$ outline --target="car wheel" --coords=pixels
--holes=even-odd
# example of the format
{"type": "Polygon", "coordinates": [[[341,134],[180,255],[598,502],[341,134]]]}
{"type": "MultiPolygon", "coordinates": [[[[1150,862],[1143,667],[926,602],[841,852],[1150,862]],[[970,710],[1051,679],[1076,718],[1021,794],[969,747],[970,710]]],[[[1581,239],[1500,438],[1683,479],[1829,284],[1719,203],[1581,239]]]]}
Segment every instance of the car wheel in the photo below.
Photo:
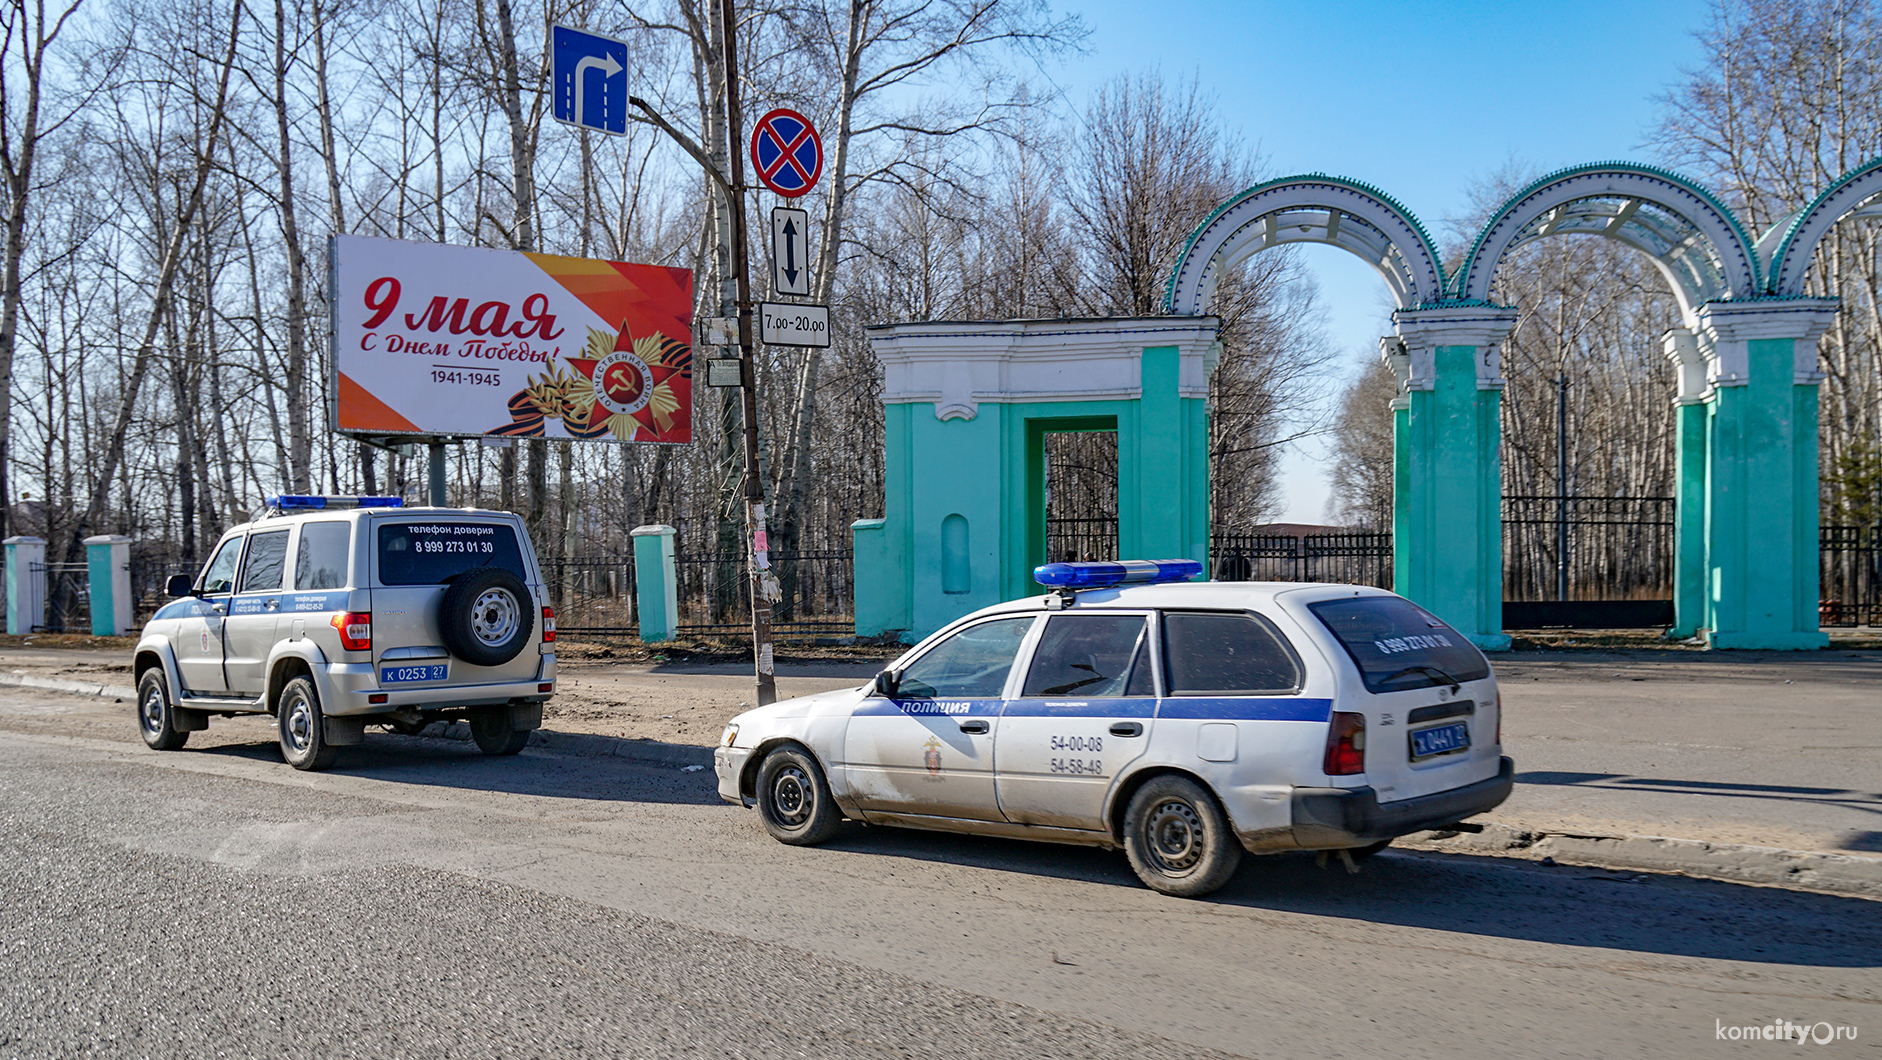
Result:
{"type": "Polygon", "coordinates": [[[176,750],[186,746],[188,731],[177,728],[176,709],[168,692],[165,674],[161,667],[152,667],[139,679],[137,712],[140,731],[147,745],[154,750],[176,750]]]}
{"type": "Polygon", "coordinates": [[[479,711],[470,715],[469,722],[473,739],[480,751],[486,755],[499,756],[515,755],[525,748],[530,735],[530,730],[517,731],[511,728],[508,708],[479,711]]]}
{"type": "Polygon", "coordinates": [[[1362,847],[1349,849],[1348,853],[1354,862],[1362,861],[1371,857],[1386,849],[1391,844],[1392,840],[1386,839],[1362,847]]]}
{"type": "Polygon", "coordinates": [[[523,650],[535,628],[533,600],[526,585],[515,574],[501,568],[489,567],[470,570],[452,580],[440,601],[438,617],[441,637],[452,654],[472,665],[497,666],[514,659],[523,650]]]}
{"type": "Polygon", "coordinates": [[[311,678],[303,676],[290,679],[283,688],[276,703],[280,749],[285,761],[296,769],[309,771],[324,769],[332,765],[338,750],[327,743],[324,730],[324,718],[315,686],[311,678]]]}
{"type": "Polygon", "coordinates": [[[761,763],[757,780],[757,804],[765,829],[778,841],[791,845],[815,845],[826,841],[836,834],[842,819],[822,770],[808,751],[797,747],[783,747],[770,752],[761,763]]]}
{"type": "Polygon", "coordinates": [[[1169,775],[1152,778],[1132,796],[1126,812],[1123,837],[1126,854],[1133,870],[1149,888],[1178,897],[1196,897],[1215,891],[1228,881],[1239,865],[1242,851],[1231,831],[1227,817],[1213,797],[1198,783],[1180,776],[1169,775]]]}

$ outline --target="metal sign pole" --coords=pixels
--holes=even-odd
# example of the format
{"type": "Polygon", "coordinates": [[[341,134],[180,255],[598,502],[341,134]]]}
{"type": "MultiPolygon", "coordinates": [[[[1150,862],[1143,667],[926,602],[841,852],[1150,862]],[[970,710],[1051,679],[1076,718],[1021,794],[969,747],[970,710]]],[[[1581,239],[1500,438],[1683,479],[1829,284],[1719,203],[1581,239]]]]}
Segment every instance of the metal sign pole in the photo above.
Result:
{"type": "Polygon", "coordinates": [[[437,507],[447,506],[446,444],[443,440],[434,438],[429,443],[429,481],[430,505],[437,507]]]}
{"type": "Polygon", "coordinates": [[[735,195],[732,212],[733,234],[733,268],[737,281],[738,334],[741,353],[745,457],[747,540],[750,551],[750,588],[757,703],[762,706],[776,701],[770,601],[766,583],[770,576],[764,494],[759,467],[753,308],[749,287],[740,104],[738,90],[736,20],[733,0],[722,0],[720,7],[727,99],[730,183],[735,195]]]}

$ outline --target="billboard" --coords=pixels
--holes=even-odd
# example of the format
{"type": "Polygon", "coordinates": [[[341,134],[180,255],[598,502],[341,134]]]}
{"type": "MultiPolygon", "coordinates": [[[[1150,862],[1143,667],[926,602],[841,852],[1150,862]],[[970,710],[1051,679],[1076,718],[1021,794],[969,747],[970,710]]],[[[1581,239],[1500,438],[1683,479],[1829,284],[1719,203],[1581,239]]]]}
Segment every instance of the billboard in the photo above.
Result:
{"type": "Polygon", "coordinates": [[[334,238],[331,249],[333,304],[332,421],[340,432],[359,435],[503,436],[685,444],[691,440],[692,273],[685,269],[347,235],[334,238]]]}

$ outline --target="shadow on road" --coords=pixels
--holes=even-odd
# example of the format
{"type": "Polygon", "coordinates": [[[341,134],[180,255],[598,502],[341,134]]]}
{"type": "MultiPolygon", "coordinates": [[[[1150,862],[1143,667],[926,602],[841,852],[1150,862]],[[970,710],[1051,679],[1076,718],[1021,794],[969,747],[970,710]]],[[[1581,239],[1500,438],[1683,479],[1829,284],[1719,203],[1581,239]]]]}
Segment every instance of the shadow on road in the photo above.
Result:
{"type": "MultiPolygon", "coordinates": [[[[1882,902],[1758,887],[1727,882],[1448,853],[1391,850],[1366,861],[1358,874],[1349,874],[1335,861],[1320,869],[1311,854],[1250,857],[1226,887],[1200,903],[1572,946],[1697,958],[1813,967],[1868,968],[1882,966],[1882,902]]],[[[1133,888],[1141,887],[1120,852],[885,828],[851,828],[831,845],[845,850],[1133,888]]]]}
{"type": "MultiPolygon", "coordinates": [[[[486,757],[467,741],[371,733],[362,745],[341,748],[330,773],[395,783],[557,798],[664,804],[717,804],[716,779],[709,769],[686,774],[679,766],[607,756],[570,756],[526,751],[513,757],[486,757]]],[[[231,742],[199,749],[191,747],[182,752],[240,758],[272,763],[288,771],[275,742],[231,742]]]]}
{"type": "Polygon", "coordinates": [[[1635,791],[1646,789],[1674,794],[1723,796],[1732,798],[1773,800],[1790,803],[1809,803],[1842,807],[1873,813],[1882,813],[1882,794],[1849,789],[1642,777],[1623,774],[1563,771],[1528,771],[1515,774],[1517,784],[1584,787],[1635,791]]]}

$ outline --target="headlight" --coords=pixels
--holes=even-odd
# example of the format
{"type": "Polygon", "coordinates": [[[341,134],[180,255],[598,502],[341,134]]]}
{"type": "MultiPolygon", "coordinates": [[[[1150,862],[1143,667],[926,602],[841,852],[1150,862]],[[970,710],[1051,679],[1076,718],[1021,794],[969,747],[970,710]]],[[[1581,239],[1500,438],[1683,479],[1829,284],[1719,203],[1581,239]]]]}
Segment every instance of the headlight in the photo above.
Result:
{"type": "Polygon", "coordinates": [[[720,742],[720,746],[725,747],[730,747],[734,746],[739,730],[739,726],[734,723],[726,726],[722,733],[720,742]]]}

